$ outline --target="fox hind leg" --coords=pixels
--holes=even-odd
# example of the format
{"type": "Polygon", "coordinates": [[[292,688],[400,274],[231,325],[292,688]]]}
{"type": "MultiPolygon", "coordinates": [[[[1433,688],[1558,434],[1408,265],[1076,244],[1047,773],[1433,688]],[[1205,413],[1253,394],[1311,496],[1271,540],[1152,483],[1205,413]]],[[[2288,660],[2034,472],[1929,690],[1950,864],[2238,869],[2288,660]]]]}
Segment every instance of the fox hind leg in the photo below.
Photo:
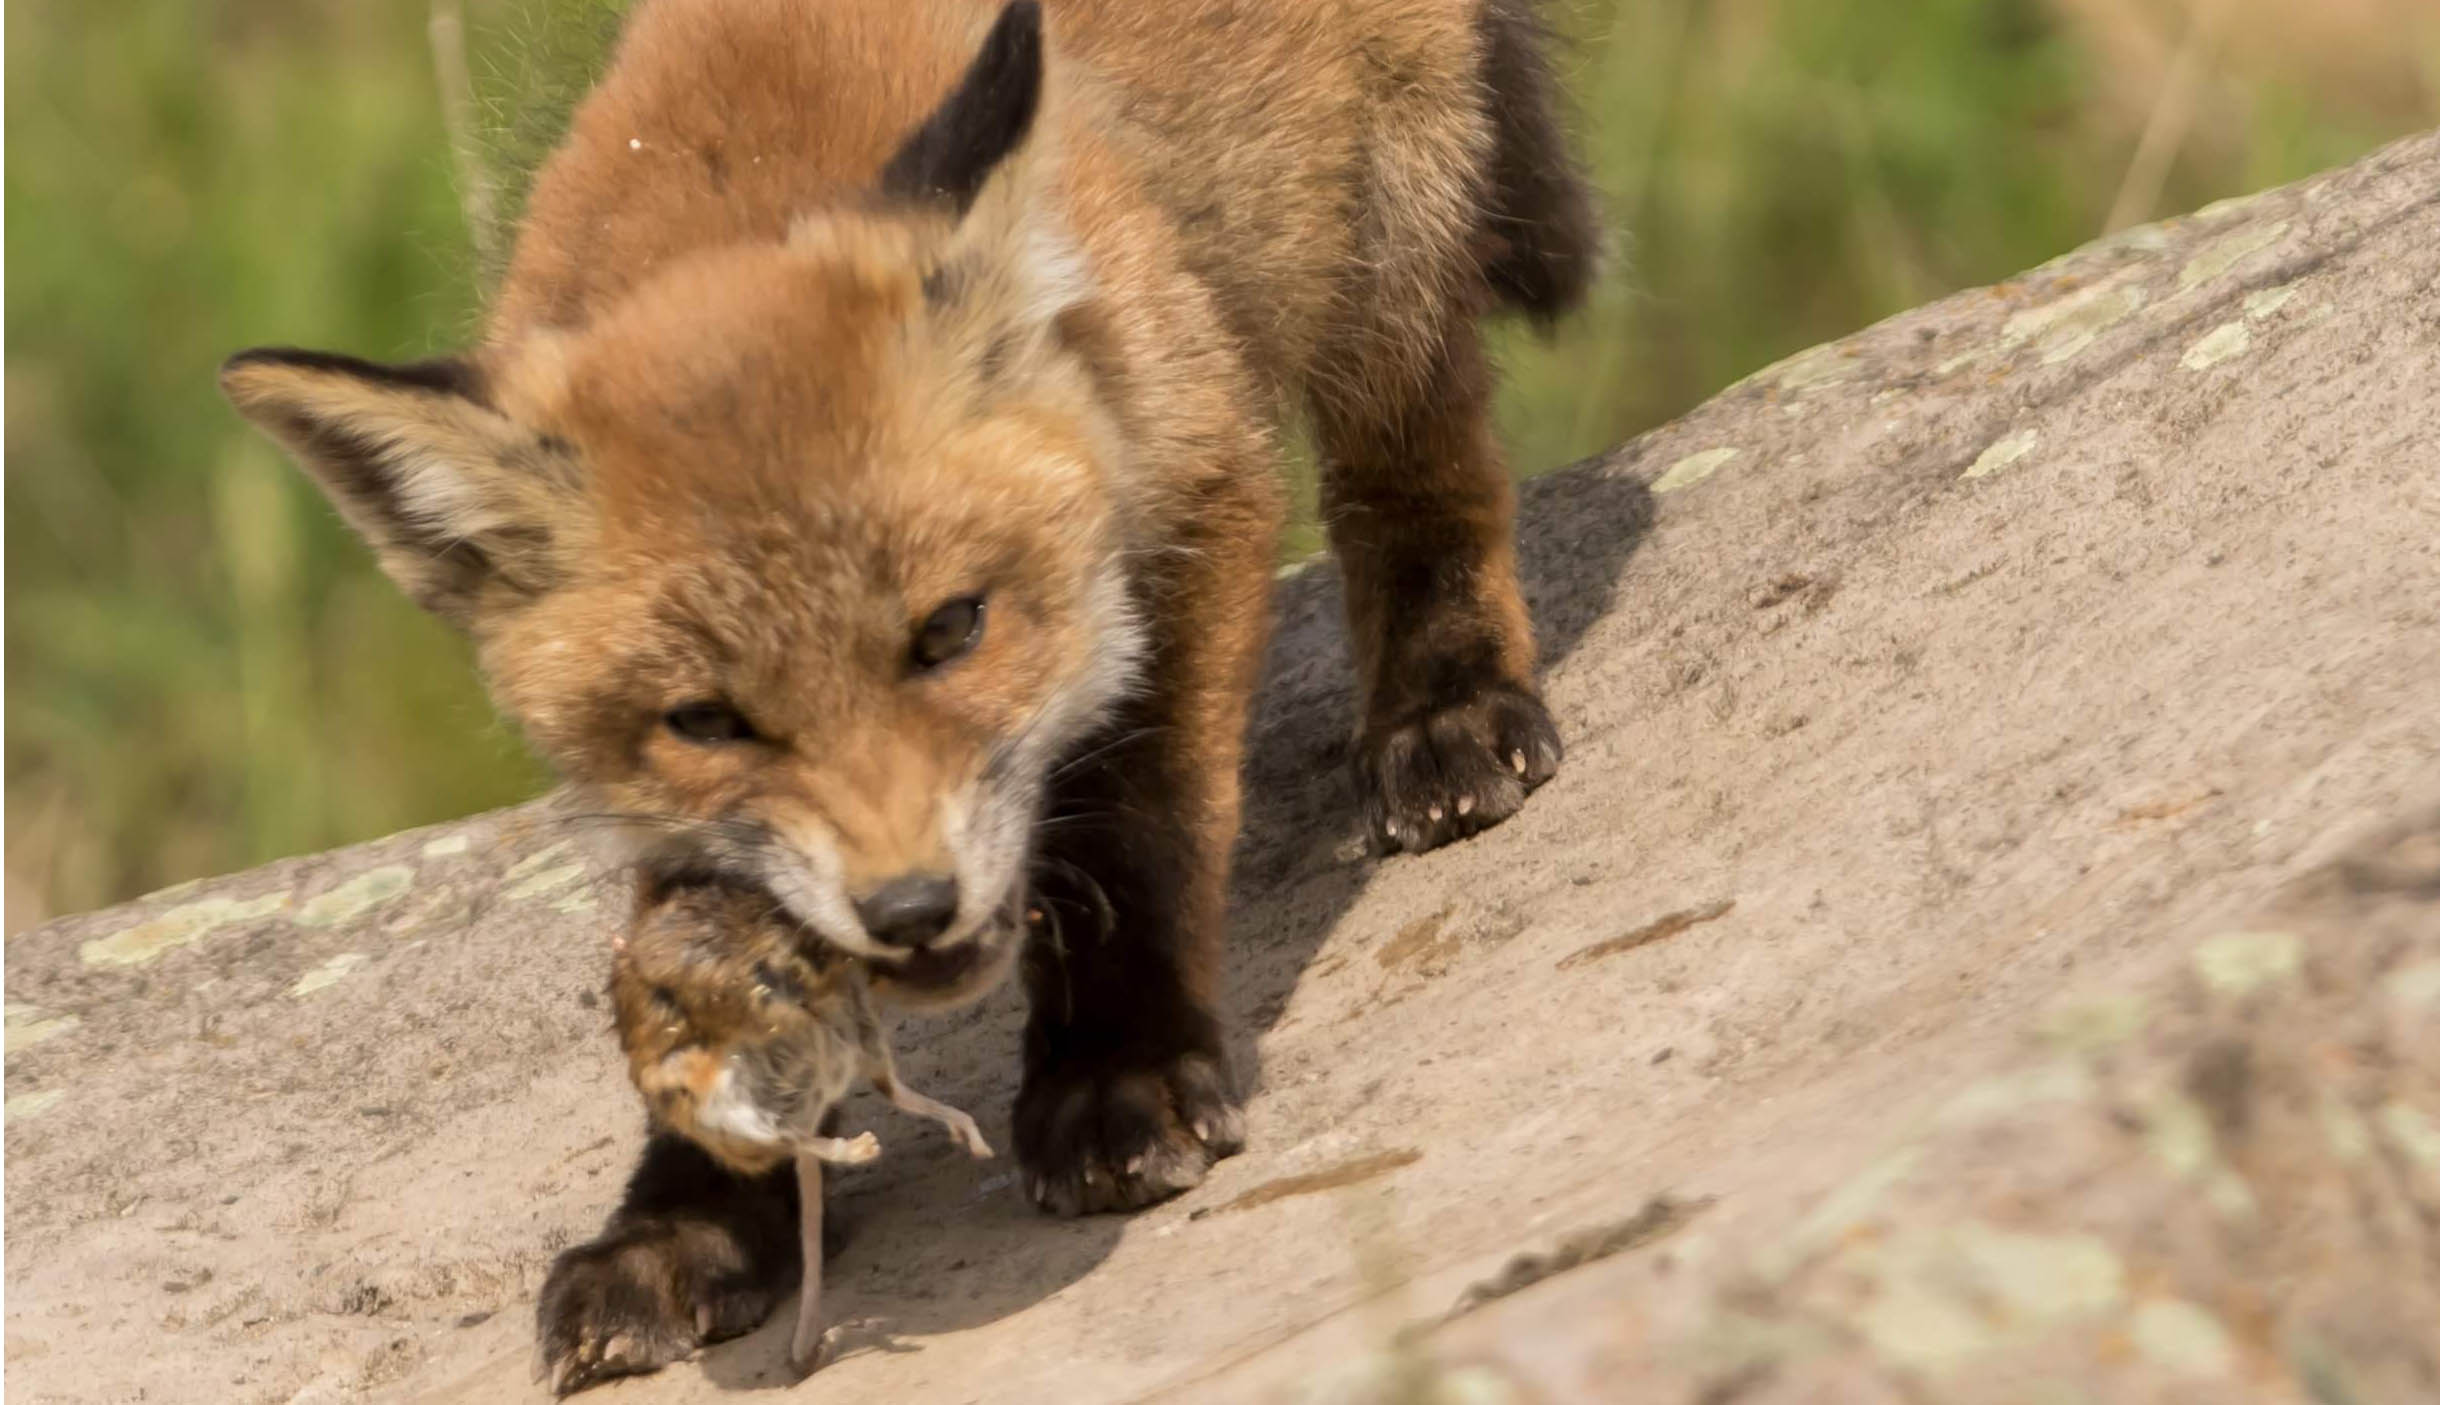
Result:
{"type": "MultiPolygon", "coordinates": [[[[1492,378],[1473,319],[1499,306],[1548,324],[1582,302],[1599,259],[1601,238],[1596,207],[1567,139],[1536,0],[1486,0],[1478,13],[1477,81],[1466,89],[1484,104],[1469,246],[1442,247],[1430,278],[1405,278],[1357,311],[1321,364],[1330,369],[1309,394],[1324,465],[1323,510],[1343,576],[1362,701],[1354,768],[1374,843],[1387,850],[1423,851],[1501,821],[1555,771],[1561,740],[1533,684],[1534,642],[1515,573],[1512,484],[1488,422],[1492,378]]],[[[1430,180],[1378,184],[1370,196],[1386,225],[1407,234],[1387,247],[1412,253],[1436,244],[1430,180]]],[[[1436,171],[1428,135],[1466,121],[1456,111],[1428,108],[1381,149],[1436,171]]]]}
{"type": "Polygon", "coordinates": [[[1383,850],[1421,852],[1495,824],[1514,813],[1562,760],[1561,740],[1534,684],[1535,646],[1515,569],[1513,485],[1489,423],[1490,375],[1475,327],[1461,316],[1449,328],[1426,374],[1395,397],[1316,395],[1315,417],[1324,463],[1322,510],[1343,578],[1361,702],[1354,767],[1369,834],[1383,850]]]}

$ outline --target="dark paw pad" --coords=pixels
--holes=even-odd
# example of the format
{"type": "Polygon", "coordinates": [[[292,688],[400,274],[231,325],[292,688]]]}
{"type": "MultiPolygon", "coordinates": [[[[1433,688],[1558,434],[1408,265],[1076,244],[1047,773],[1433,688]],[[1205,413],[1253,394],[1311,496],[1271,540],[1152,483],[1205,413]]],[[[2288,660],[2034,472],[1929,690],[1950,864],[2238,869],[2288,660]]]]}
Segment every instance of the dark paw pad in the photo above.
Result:
{"type": "Polygon", "coordinates": [[[692,1355],[700,1346],[749,1332],[767,1317],[778,1295],[771,1286],[748,1277],[722,1237],[673,1225],[608,1236],[565,1252],[555,1262],[542,1291],[537,1314],[539,1352],[538,1373],[556,1394],[565,1395],[619,1376],[647,1373],[692,1355]]]}
{"type": "Polygon", "coordinates": [[[1027,1193],[1041,1209],[1060,1215],[1132,1210],[1158,1202],[1200,1183],[1211,1165],[1243,1148],[1245,1122],[1218,1057],[1191,1052],[1163,1062],[1055,1065],[1030,1075],[1018,1099],[1015,1128],[1027,1193]]]}
{"type": "Polygon", "coordinates": [[[1528,794],[1555,773],[1563,753],[1557,730],[1543,704],[1528,691],[1509,684],[1494,684],[1461,702],[1366,730],[1356,755],[1357,781],[1370,835],[1383,852],[1422,852],[1495,825],[1519,810],[1528,794]]]}

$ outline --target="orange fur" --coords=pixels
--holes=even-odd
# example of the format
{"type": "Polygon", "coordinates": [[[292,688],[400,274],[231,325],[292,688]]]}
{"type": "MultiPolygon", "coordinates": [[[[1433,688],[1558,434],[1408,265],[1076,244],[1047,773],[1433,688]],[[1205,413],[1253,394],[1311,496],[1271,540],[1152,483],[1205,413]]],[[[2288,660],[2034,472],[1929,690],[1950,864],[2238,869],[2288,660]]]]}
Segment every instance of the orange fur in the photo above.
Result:
{"type": "Polygon", "coordinates": [[[222,378],[237,406],[292,449],[405,589],[470,633],[497,701],[654,873],[712,872],[768,890],[804,928],[865,959],[902,1002],[971,997],[1010,965],[1029,902],[1044,937],[1024,952],[1035,1007],[1015,1133],[1035,1197],[1054,1209],[1126,1208],[1191,1183],[1241,1135],[1215,1011],[1223,891],[1239,810],[1237,769],[1285,495],[1275,470],[1282,413],[1301,399],[1316,423],[1362,685],[1357,774],[1376,839],[1420,850],[1504,818],[1558,763],[1558,738],[1538,700],[1476,319],[1502,303],[1547,318],[1580,296],[1596,249],[1589,204],[1567,159],[1527,0],[1047,0],[661,0],[646,0],[537,185],[483,340],[463,358],[405,369],[282,350],[238,356],[222,378]],[[956,881],[955,920],[912,952],[879,939],[860,906],[907,875],[956,881]]]}

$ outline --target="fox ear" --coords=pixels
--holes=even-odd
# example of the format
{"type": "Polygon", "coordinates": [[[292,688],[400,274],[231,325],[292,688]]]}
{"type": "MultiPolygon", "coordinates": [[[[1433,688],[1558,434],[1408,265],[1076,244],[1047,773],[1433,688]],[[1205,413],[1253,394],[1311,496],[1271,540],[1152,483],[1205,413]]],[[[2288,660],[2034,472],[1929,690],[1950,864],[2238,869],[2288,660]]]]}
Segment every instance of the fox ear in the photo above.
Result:
{"type": "Polygon", "coordinates": [[[880,173],[880,188],[885,197],[944,206],[962,217],[971,209],[990,175],[1025,142],[1041,104],[1044,65],[1040,7],[1036,0],[1013,0],[1003,9],[959,84],[906,140],[880,173]]]}
{"type": "Polygon", "coordinates": [[[1089,265],[1047,197],[1056,158],[1040,115],[1046,105],[1044,36],[1038,0],[1012,0],[1001,11],[962,78],[883,169],[879,188],[886,199],[948,215],[954,227],[932,251],[924,286],[930,312],[973,345],[978,365],[1011,371],[1048,343],[1059,315],[1092,294],[1089,265]]]}
{"type": "Polygon", "coordinates": [[[555,487],[572,480],[568,451],[492,408],[479,370],[458,359],[389,366],[323,353],[269,347],[240,353],[221,368],[220,388],[243,415],[283,445],[318,484],[346,521],[373,547],[384,571],[416,602],[463,628],[501,591],[528,596],[548,587],[553,570],[551,511],[555,487]]]}

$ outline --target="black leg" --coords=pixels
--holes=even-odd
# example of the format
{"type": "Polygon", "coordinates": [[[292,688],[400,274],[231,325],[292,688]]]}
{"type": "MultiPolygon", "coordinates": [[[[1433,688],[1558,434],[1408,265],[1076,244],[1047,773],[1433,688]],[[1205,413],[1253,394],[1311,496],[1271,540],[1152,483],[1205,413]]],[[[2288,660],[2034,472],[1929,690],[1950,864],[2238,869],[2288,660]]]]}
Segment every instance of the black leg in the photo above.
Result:
{"type": "Polygon", "coordinates": [[[802,1265],[797,1241],[798,1197],[793,1171],[786,1163],[764,1176],[742,1176],[723,1167],[692,1143],[665,1133],[651,1137],[621,1203],[596,1239],[565,1251],[557,1258],[542,1290],[537,1315],[540,1367],[555,1392],[563,1395],[620,1375],[653,1371],[714,1342],[751,1331],[797,1284],[802,1265]]]}
{"type": "Polygon", "coordinates": [[[1135,1209],[1198,1184],[1212,1163],[1243,1146],[1243,1120],[1223,1052],[1221,1019],[1213,1006],[1218,975],[1219,872],[1234,825],[1232,784],[1225,831],[1194,816],[1202,776],[1176,774],[1197,759],[1179,753],[1173,732],[1136,708],[1079,753],[1093,759],[1062,776],[1038,852],[1030,934],[1024,966],[1031,1006],[1014,1133],[1029,1192],[1040,1207],[1058,1214],[1135,1209]]]}

